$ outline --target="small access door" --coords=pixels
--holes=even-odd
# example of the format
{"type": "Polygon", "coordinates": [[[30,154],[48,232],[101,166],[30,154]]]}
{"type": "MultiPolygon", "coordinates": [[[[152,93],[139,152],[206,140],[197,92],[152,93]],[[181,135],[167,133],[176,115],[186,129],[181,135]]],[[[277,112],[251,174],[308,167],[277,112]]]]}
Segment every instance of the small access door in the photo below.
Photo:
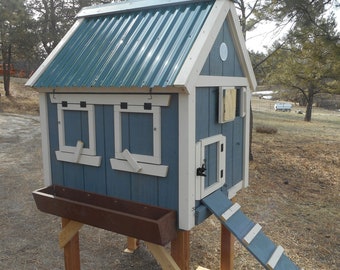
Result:
{"type": "Polygon", "coordinates": [[[225,182],[225,174],[226,144],[226,140],[225,136],[221,135],[217,135],[202,139],[196,143],[196,183],[196,200],[200,200],[217,190],[223,186],[225,182]]]}

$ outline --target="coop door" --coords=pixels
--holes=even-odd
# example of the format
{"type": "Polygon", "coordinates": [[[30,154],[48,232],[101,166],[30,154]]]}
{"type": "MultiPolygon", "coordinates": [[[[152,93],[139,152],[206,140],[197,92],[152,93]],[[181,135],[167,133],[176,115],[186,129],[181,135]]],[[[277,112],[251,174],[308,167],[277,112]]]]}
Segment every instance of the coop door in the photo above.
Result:
{"type": "Polygon", "coordinates": [[[205,197],[223,186],[225,182],[225,174],[226,140],[225,136],[220,135],[216,135],[211,137],[205,138],[196,143],[196,199],[199,200],[205,197]]]}

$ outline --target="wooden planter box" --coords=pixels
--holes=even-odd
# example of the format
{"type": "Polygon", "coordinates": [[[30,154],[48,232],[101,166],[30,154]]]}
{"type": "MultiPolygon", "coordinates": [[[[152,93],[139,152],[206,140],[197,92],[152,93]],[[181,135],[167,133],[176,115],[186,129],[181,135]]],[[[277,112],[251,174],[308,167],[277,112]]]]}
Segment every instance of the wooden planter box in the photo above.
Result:
{"type": "Polygon", "coordinates": [[[157,207],[133,202],[82,191],[54,185],[37,190],[32,193],[37,206],[40,211],[69,219],[100,228],[160,245],[165,245],[176,238],[177,230],[176,212],[172,210],[157,207]]]}

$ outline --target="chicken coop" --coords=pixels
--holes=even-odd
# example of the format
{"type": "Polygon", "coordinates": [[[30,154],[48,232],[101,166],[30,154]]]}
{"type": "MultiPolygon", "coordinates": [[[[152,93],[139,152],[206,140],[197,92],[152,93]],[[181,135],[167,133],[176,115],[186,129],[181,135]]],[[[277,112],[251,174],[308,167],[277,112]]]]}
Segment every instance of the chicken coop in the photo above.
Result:
{"type": "MultiPolygon", "coordinates": [[[[76,22],[54,50],[26,84],[40,92],[40,107],[43,149],[43,163],[45,187],[34,193],[38,208],[45,212],[161,245],[174,240],[178,231],[189,231],[215,212],[211,203],[218,193],[227,203],[240,190],[248,186],[250,92],[256,88],[256,81],[240,27],[233,1],[217,0],[196,1],[184,0],[133,0],[84,8],[78,13],[76,22]]],[[[271,245],[270,253],[276,249],[271,245]]]]}

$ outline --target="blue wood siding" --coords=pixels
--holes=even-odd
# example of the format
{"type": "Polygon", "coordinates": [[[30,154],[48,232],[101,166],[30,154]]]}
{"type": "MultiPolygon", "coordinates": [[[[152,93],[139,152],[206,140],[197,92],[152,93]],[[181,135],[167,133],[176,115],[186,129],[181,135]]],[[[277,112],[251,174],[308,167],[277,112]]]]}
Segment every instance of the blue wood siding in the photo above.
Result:
{"type": "MultiPolygon", "coordinates": [[[[68,187],[75,188],[114,197],[136,201],[149,204],[168,208],[178,210],[178,139],[179,135],[178,126],[178,94],[171,95],[170,107],[161,107],[161,160],[163,165],[169,166],[168,174],[166,178],[130,173],[111,169],[110,158],[114,158],[115,149],[114,140],[114,108],[110,105],[95,105],[96,151],[96,155],[102,157],[102,161],[100,167],[95,167],[77,164],[58,161],[56,159],[55,151],[59,150],[58,129],[57,106],[48,100],[49,133],[50,139],[51,165],[52,183],[68,187]]],[[[143,154],[151,154],[149,146],[152,148],[153,136],[150,132],[152,125],[152,114],[133,114],[122,116],[122,122],[123,136],[129,136],[129,142],[123,140],[123,145],[129,143],[136,152],[143,154]],[[141,125],[150,128],[145,128],[141,129],[141,125]],[[152,138],[145,138],[147,136],[152,138]]],[[[77,140],[81,138],[86,140],[87,144],[89,139],[84,134],[88,132],[87,116],[85,112],[77,112],[65,115],[67,134],[67,141],[73,144],[77,140]]]]}
{"type": "Polygon", "coordinates": [[[69,146],[76,146],[78,140],[80,140],[85,143],[84,144],[84,148],[89,148],[89,136],[88,117],[88,113],[83,111],[64,110],[65,142],[65,144],[69,146]]]}
{"type": "Polygon", "coordinates": [[[206,188],[212,185],[218,181],[216,180],[220,178],[219,177],[217,174],[217,165],[218,167],[217,160],[217,151],[218,151],[216,142],[215,144],[208,145],[205,149],[206,165],[207,171],[205,172],[207,175],[207,177],[205,177],[205,186],[206,188]]]}
{"type": "MultiPolygon", "coordinates": [[[[218,124],[218,87],[214,88],[197,88],[196,95],[196,141],[205,138],[220,134],[226,136],[226,166],[225,170],[226,174],[226,183],[225,187],[228,189],[240,182],[243,178],[243,137],[244,133],[243,130],[244,118],[237,116],[234,121],[223,124],[218,124]]],[[[207,154],[212,163],[217,157],[212,154],[207,154]]],[[[211,147],[208,151],[215,152],[211,147]]]]}
{"type": "MultiPolygon", "coordinates": [[[[221,188],[222,192],[227,193],[227,190],[243,180],[243,153],[244,121],[245,121],[244,117],[240,117],[239,103],[236,104],[236,117],[234,121],[221,124],[218,123],[218,109],[219,87],[214,87],[212,88],[197,88],[196,93],[196,141],[212,136],[220,134],[224,135],[226,138],[226,166],[224,172],[226,181],[225,185],[221,188]]],[[[199,224],[212,214],[200,201],[196,201],[195,224],[199,224]]],[[[207,164],[208,169],[206,173],[207,175],[207,179],[216,179],[216,165],[211,164],[207,164]],[[207,172],[211,170],[213,172],[207,172]]],[[[214,154],[207,152],[206,156],[208,156],[207,160],[214,162],[214,155],[216,160],[216,149],[210,148],[210,146],[208,151],[214,152],[214,154]]],[[[214,183],[209,182],[205,182],[206,187],[214,183]]],[[[236,102],[240,102],[239,97],[236,102]]],[[[239,88],[237,92],[241,92],[239,88]]]]}
{"type": "Polygon", "coordinates": [[[226,20],[220,30],[215,42],[211,50],[203,68],[200,75],[217,76],[228,76],[243,77],[244,75],[235,49],[235,45],[233,41],[227,21],[226,20]],[[220,57],[220,46],[223,42],[227,45],[228,49],[228,57],[226,61],[222,61],[220,57]]]}
{"type": "Polygon", "coordinates": [[[122,122],[122,126],[124,129],[122,136],[122,150],[127,149],[132,153],[152,156],[154,151],[153,146],[153,115],[149,113],[121,113],[122,122]]]}

